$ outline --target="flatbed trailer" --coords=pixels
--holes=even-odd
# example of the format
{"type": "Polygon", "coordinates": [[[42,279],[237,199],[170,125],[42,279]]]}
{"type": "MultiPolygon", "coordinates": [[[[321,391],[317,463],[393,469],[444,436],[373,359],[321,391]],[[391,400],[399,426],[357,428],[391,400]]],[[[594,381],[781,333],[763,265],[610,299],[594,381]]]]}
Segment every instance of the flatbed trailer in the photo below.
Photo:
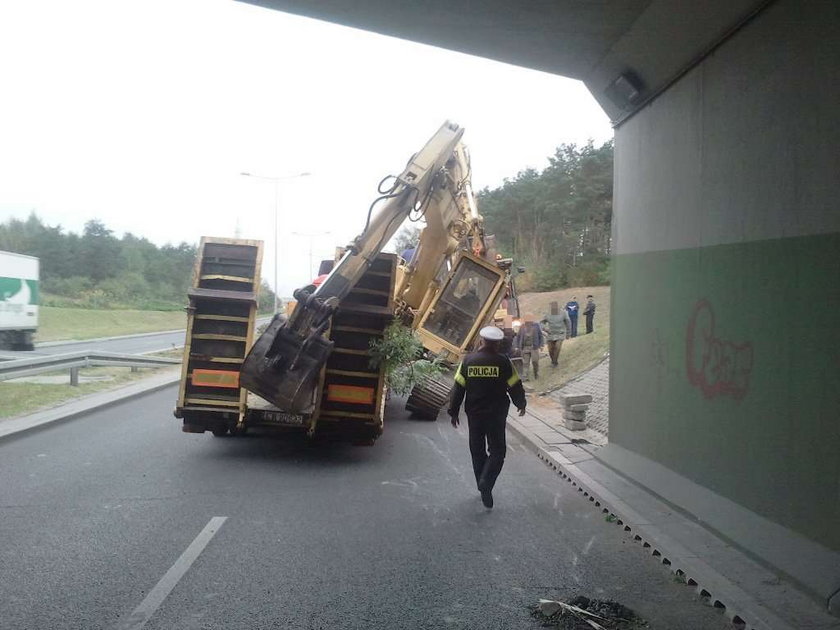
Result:
{"type": "Polygon", "coordinates": [[[262,242],[204,237],[201,241],[189,296],[188,318],[181,383],[175,416],[183,420],[182,431],[189,433],[211,432],[214,436],[237,435],[252,427],[298,432],[321,439],[371,445],[382,432],[384,423],[385,377],[383,369],[370,366],[370,341],[381,338],[394,316],[394,286],[398,258],[393,254],[380,254],[350,291],[334,314],[327,336],[333,345],[331,354],[321,371],[311,402],[306,409],[293,411],[281,409],[240,386],[239,375],[243,360],[254,342],[257,297],[260,283],[259,270],[262,258],[262,242]]]}

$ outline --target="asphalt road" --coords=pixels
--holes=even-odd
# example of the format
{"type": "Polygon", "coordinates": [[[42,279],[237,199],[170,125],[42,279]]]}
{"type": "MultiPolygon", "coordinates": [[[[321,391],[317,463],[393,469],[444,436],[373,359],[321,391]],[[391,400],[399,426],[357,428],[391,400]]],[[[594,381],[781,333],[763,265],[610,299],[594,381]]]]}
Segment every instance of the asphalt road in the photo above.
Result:
{"type": "Polygon", "coordinates": [[[390,405],[385,435],[372,447],[310,447],[299,441],[263,436],[228,438],[182,434],[170,412],[177,392],[173,387],[69,422],[0,442],[0,627],[4,629],[97,629],[145,627],[151,629],[538,628],[525,608],[542,597],[570,597],[577,594],[618,600],[649,619],[651,629],[729,629],[725,618],[694,595],[617,526],[606,522],[600,511],[510,437],[509,455],[495,492],[497,508],[485,511],[474,488],[468,458],[465,428],[408,420],[398,403],[390,405]]]}
{"type": "Polygon", "coordinates": [[[171,349],[175,347],[183,347],[185,339],[185,331],[159,333],[147,335],[138,335],[104,339],[100,339],[36,346],[36,350],[32,352],[23,352],[17,353],[24,356],[41,355],[45,354],[52,355],[85,350],[94,350],[128,354],[141,354],[171,349]]]}

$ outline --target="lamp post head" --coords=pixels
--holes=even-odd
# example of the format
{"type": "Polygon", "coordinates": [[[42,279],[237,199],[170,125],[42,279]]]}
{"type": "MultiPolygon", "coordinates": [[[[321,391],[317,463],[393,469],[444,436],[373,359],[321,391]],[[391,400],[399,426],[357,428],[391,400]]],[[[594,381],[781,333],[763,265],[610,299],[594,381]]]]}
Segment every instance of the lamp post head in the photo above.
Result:
{"type": "Polygon", "coordinates": [[[301,177],[307,177],[313,175],[309,172],[302,172],[297,174],[281,176],[268,176],[260,175],[249,172],[240,172],[240,175],[259,179],[272,181],[276,182],[293,179],[301,177]]]}

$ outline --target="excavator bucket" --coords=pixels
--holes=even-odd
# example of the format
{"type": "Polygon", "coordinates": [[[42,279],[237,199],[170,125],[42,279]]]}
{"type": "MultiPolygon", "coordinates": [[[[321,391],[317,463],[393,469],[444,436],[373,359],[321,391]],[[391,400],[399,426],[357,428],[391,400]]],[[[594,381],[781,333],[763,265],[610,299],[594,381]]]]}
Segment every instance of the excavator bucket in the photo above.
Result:
{"type": "Polygon", "coordinates": [[[315,401],[315,393],[321,368],[329,356],[334,344],[320,334],[312,334],[302,343],[297,335],[290,330],[286,318],[276,315],[266,330],[255,343],[245,359],[240,374],[240,382],[244,388],[275,404],[278,408],[296,413],[310,411],[315,401]]]}

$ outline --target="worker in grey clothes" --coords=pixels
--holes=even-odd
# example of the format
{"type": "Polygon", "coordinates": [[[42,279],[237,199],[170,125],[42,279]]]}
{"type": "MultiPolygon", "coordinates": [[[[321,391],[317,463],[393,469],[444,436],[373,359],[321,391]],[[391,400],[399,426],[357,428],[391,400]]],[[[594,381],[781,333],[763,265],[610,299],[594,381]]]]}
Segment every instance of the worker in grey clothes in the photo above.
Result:
{"type": "Polygon", "coordinates": [[[557,302],[551,302],[549,306],[550,310],[549,314],[544,316],[540,323],[546,335],[548,343],[548,350],[552,367],[557,367],[559,356],[563,342],[567,337],[571,336],[572,328],[572,323],[568,314],[565,308],[561,311],[557,302]]]}
{"type": "Polygon", "coordinates": [[[535,380],[539,375],[539,354],[544,344],[544,340],[540,326],[535,320],[533,315],[529,314],[523,319],[525,320],[515,338],[514,343],[514,348],[519,351],[522,358],[523,371],[522,379],[526,381],[529,379],[529,373],[532,366],[535,380]]]}

